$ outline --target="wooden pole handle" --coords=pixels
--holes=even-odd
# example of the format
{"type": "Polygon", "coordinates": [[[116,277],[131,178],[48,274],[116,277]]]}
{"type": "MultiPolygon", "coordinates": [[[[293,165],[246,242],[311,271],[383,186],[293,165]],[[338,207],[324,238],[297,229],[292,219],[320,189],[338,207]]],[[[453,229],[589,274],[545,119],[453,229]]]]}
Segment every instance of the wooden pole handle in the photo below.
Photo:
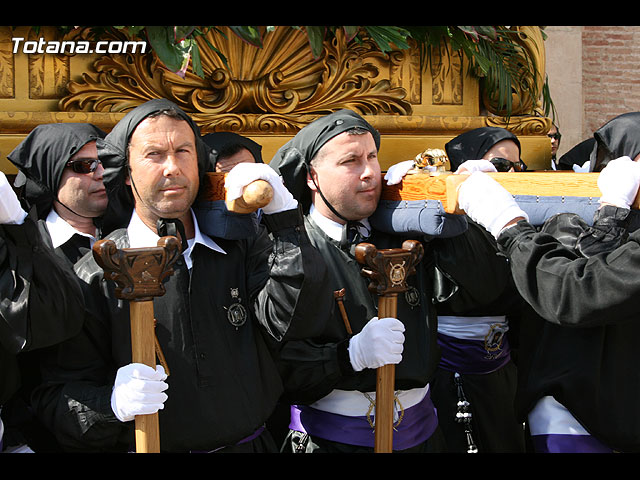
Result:
{"type": "MultiPolygon", "coordinates": [[[[391,453],[393,449],[394,404],[395,400],[395,364],[388,364],[380,367],[376,371],[376,392],[375,415],[375,426],[374,453],[391,453]]],[[[378,314],[380,318],[391,317],[396,317],[397,311],[397,294],[379,296],[378,307],[378,314]]]]}
{"type": "Polygon", "coordinates": [[[242,196],[236,199],[230,200],[224,199],[228,210],[235,213],[251,213],[267,205],[273,197],[273,189],[267,181],[263,180],[255,180],[245,187],[242,196]]]}
{"type": "MultiPolygon", "coordinates": [[[[132,351],[132,361],[150,366],[155,369],[156,363],[154,319],[153,300],[146,301],[130,301],[130,311],[132,351]]],[[[137,453],[160,453],[160,434],[158,413],[144,415],[135,415],[135,429],[136,449],[137,453]]]]}

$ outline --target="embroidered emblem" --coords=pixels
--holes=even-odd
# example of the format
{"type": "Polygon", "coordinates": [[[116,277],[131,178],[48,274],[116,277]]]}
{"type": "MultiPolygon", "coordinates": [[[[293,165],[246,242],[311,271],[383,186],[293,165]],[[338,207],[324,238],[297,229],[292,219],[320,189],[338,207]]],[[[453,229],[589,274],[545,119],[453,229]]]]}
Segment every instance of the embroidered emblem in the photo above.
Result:
{"type": "Polygon", "coordinates": [[[497,323],[491,325],[487,334],[484,340],[484,346],[487,353],[487,359],[494,359],[499,357],[502,353],[503,343],[506,333],[510,327],[505,323],[497,323]]]}
{"type": "Polygon", "coordinates": [[[230,292],[232,299],[236,300],[236,303],[232,303],[229,307],[224,307],[227,312],[227,317],[230,323],[237,328],[245,324],[247,319],[247,313],[246,308],[242,305],[241,300],[239,296],[239,288],[231,288],[230,292]]]}
{"type": "Polygon", "coordinates": [[[413,286],[409,286],[409,287],[405,292],[405,299],[412,309],[420,304],[420,298],[419,291],[413,286]]]}

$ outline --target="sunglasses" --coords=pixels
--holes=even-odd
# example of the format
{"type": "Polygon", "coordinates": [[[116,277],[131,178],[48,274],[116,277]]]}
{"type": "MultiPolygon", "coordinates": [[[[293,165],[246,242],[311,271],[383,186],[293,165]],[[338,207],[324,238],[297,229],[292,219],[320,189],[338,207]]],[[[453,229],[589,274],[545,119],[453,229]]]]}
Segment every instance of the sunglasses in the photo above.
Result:
{"type": "Polygon", "coordinates": [[[516,172],[521,172],[527,170],[527,166],[521,160],[518,162],[512,162],[507,159],[499,157],[493,157],[490,161],[494,166],[498,172],[509,172],[512,168],[516,172]]]}
{"type": "Polygon", "coordinates": [[[71,167],[74,172],[82,174],[86,174],[94,172],[98,167],[101,162],[99,159],[90,158],[86,159],[82,159],[70,161],[65,166],[71,167]]]}
{"type": "Polygon", "coordinates": [[[561,139],[561,134],[559,133],[556,133],[552,134],[548,134],[547,136],[552,139],[559,140],[561,139]]]}

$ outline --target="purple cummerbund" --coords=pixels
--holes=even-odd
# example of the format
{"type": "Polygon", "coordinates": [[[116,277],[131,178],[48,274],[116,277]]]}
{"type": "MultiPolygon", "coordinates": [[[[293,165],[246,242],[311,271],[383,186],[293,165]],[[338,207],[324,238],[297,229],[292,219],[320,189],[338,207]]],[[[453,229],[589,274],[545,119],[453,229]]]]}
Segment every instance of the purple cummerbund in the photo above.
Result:
{"type": "Polygon", "coordinates": [[[441,351],[441,358],[439,366],[446,370],[463,374],[485,374],[493,372],[501,368],[510,361],[510,349],[506,336],[499,351],[489,352],[485,346],[485,342],[481,340],[462,339],[453,337],[440,333],[438,335],[438,341],[441,351]]]}
{"type": "MultiPolygon", "coordinates": [[[[368,447],[374,447],[375,433],[369,422],[367,416],[348,416],[322,411],[309,406],[295,405],[291,407],[291,429],[332,441],[353,445],[368,447]]],[[[417,404],[405,409],[401,422],[394,428],[393,437],[393,450],[403,450],[417,445],[429,439],[437,427],[437,415],[428,391],[423,400],[417,404]]]]}

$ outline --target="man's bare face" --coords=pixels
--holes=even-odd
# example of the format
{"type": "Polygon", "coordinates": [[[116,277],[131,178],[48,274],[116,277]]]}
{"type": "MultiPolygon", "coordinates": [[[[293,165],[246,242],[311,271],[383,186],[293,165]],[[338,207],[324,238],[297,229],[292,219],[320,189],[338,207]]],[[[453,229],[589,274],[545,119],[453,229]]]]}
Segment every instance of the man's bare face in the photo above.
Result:
{"type": "MultiPolygon", "coordinates": [[[[349,220],[360,220],[371,215],[377,207],[382,187],[381,178],[381,171],[374,139],[370,133],[360,134],[351,134],[345,132],[338,135],[326,143],[321,150],[311,169],[311,175],[327,200],[340,214],[349,220]]],[[[307,183],[312,192],[315,207],[324,215],[340,223],[344,223],[342,219],[336,217],[326,205],[319,195],[315,194],[316,188],[310,178],[307,183]]]]}
{"type": "Polygon", "coordinates": [[[132,186],[136,204],[136,210],[145,223],[154,225],[157,218],[180,218],[186,215],[197,195],[199,184],[197,153],[194,133],[186,121],[178,120],[164,115],[147,119],[140,123],[131,137],[129,148],[130,177],[126,182],[132,186]]]}

